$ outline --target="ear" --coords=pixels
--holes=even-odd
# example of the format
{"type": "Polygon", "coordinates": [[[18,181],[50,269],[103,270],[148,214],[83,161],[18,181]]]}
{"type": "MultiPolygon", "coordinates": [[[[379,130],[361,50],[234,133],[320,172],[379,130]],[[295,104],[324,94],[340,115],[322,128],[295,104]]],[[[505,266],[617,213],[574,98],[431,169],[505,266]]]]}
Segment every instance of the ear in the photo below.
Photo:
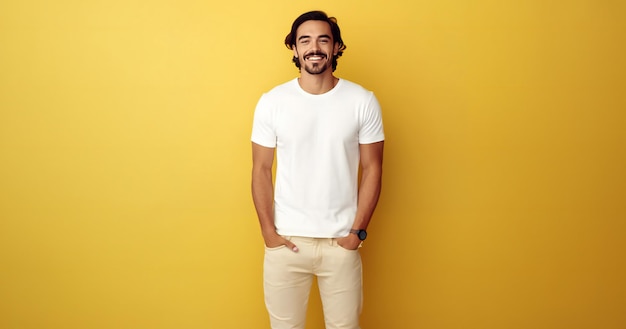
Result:
{"type": "Polygon", "coordinates": [[[340,43],[336,42],[335,41],[333,51],[333,55],[336,56],[339,50],[339,44],[340,43]]]}
{"type": "Polygon", "coordinates": [[[294,56],[294,57],[298,58],[299,56],[295,45],[292,45],[292,49],[294,56]]]}

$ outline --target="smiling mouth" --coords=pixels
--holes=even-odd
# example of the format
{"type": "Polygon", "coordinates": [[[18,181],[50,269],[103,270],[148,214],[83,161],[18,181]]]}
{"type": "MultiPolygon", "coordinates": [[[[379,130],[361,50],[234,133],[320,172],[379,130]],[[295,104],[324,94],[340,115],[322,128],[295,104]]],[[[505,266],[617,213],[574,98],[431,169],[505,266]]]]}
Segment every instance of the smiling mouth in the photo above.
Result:
{"type": "Polygon", "coordinates": [[[326,58],[326,56],[322,54],[311,54],[306,56],[305,55],[305,60],[310,61],[316,61],[321,60],[326,58]]]}

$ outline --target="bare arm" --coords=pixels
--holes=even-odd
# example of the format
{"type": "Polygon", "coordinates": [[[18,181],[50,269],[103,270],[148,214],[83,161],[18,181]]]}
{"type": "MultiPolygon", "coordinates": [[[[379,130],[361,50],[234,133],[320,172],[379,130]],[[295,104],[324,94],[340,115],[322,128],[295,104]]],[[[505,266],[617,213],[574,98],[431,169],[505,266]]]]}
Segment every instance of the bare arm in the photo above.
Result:
{"type": "MultiPolygon", "coordinates": [[[[362,173],[358,196],[357,212],[355,218],[352,229],[366,229],[370,221],[376,207],[380,194],[381,188],[382,168],[384,141],[374,143],[360,145],[360,158],[362,173]]],[[[350,236],[341,239],[338,243],[348,249],[356,249],[361,241],[353,234],[348,235],[350,236]]]]}
{"type": "Polygon", "coordinates": [[[252,174],[252,195],[260,225],[263,238],[267,247],[276,247],[281,245],[285,245],[291,249],[297,251],[296,245],[277,234],[274,224],[272,168],[274,157],[274,148],[265,147],[252,142],[253,165],[252,174]]]}

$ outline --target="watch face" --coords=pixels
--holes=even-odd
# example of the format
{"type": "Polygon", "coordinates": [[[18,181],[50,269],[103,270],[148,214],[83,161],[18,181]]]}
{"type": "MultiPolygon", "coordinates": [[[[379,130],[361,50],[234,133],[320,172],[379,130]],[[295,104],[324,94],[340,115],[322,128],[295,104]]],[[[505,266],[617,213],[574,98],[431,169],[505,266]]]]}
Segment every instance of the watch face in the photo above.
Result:
{"type": "Polygon", "coordinates": [[[367,232],[364,230],[359,230],[357,234],[360,240],[365,240],[367,236],[367,232]]]}

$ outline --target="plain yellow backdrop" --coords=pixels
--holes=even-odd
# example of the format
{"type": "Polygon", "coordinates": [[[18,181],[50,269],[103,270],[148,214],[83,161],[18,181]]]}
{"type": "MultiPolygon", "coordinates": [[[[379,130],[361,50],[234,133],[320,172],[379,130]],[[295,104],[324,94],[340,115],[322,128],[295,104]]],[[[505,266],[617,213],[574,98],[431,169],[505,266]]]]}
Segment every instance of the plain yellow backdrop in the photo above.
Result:
{"type": "MultiPolygon", "coordinates": [[[[269,328],[262,295],[262,241],[250,196],[250,133],[253,109],[261,93],[298,75],[282,42],[294,18],[308,10],[321,9],[338,18],[347,47],[336,74],[374,91],[383,107],[386,135],[383,193],[364,248],[365,303],[361,326],[365,329],[434,329],[623,328],[626,323],[626,123],[625,6],[623,1],[457,0],[429,1],[206,1],[174,0],[1,1],[0,8],[0,325],[1,329],[196,328],[234,329],[269,328]]],[[[313,292],[308,327],[322,328],[319,296],[313,292]]]]}

